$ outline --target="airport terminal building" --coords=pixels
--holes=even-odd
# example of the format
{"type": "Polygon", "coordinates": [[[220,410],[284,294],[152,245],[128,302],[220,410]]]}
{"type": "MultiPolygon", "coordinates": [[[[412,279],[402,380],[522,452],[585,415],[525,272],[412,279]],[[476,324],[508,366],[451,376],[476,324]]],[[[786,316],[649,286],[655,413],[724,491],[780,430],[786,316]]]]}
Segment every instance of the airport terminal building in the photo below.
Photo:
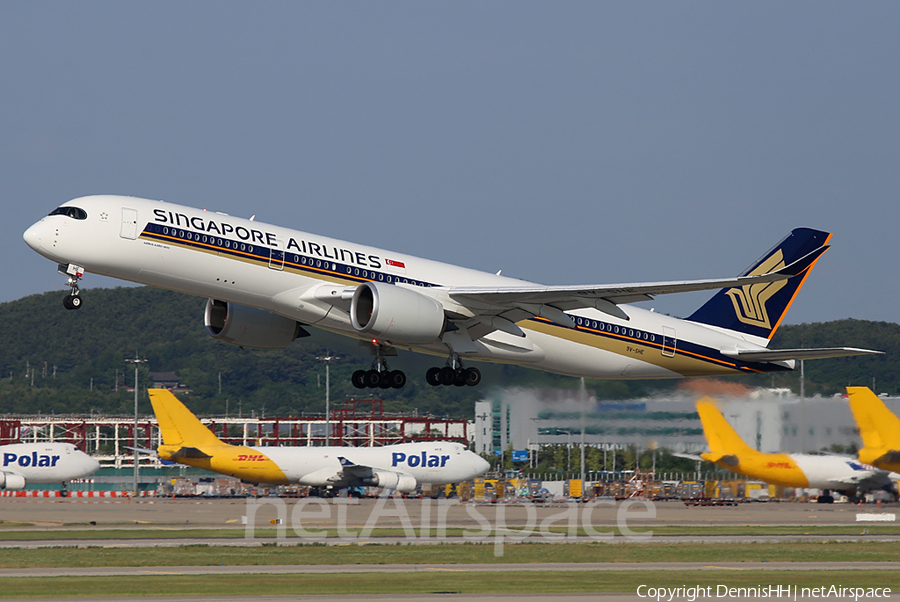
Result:
{"type": "MultiPolygon", "coordinates": [[[[585,444],[606,449],[622,449],[633,447],[640,449],[663,448],[671,451],[696,454],[708,450],[701,423],[694,405],[699,395],[685,392],[661,397],[615,401],[599,401],[578,390],[509,388],[495,391],[489,398],[476,403],[474,434],[475,452],[496,453],[509,449],[524,450],[549,445],[580,445],[583,435],[585,444]]],[[[724,416],[748,445],[762,452],[813,452],[828,449],[834,446],[862,445],[846,397],[800,397],[782,389],[759,389],[744,397],[714,396],[724,416]]],[[[882,399],[893,412],[900,414],[900,398],[881,395],[882,399]]]]}

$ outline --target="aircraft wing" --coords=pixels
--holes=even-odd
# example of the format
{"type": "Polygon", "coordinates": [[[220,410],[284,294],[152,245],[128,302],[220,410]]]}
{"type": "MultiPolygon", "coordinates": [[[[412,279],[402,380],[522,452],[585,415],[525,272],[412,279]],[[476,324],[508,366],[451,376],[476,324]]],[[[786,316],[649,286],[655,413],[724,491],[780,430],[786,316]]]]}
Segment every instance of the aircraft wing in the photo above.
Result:
{"type": "Polygon", "coordinates": [[[871,470],[861,470],[852,476],[847,478],[833,479],[829,480],[833,488],[839,490],[853,488],[860,492],[881,488],[892,483],[889,472],[876,469],[871,470]]]}
{"type": "Polygon", "coordinates": [[[766,350],[737,350],[731,351],[723,350],[722,354],[731,357],[738,358],[742,360],[766,362],[792,360],[820,359],[825,358],[872,354],[880,354],[884,352],[859,348],[843,347],[837,348],[813,348],[766,350]]]}
{"type": "Polygon", "coordinates": [[[370,478],[373,476],[374,470],[368,466],[356,464],[344,457],[339,458],[341,465],[343,474],[351,480],[360,480],[370,478]]]}
{"type": "Polygon", "coordinates": [[[651,300],[657,295],[736,287],[787,279],[802,273],[829,247],[824,245],[789,265],[764,274],[704,280],[581,286],[543,286],[533,285],[518,287],[452,287],[446,292],[456,301],[471,308],[477,315],[501,315],[514,322],[529,315],[540,316],[571,327],[576,326],[569,316],[565,316],[564,311],[582,308],[594,308],[621,319],[629,318],[617,305],[624,303],[651,300]],[[502,315],[512,310],[513,315],[502,315]]]}

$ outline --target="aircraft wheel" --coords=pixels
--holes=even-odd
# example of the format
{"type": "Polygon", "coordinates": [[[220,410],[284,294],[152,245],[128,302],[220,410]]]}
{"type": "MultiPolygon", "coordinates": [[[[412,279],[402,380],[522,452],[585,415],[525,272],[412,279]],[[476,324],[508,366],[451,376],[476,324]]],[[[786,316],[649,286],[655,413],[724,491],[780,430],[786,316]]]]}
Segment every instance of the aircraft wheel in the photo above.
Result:
{"type": "Polygon", "coordinates": [[[352,373],[351,380],[353,386],[358,389],[362,389],[366,388],[366,371],[362,370],[358,370],[352,373]]]}
{"type": "Polygon", "coordinates": [[[460,370],[455,373],[454,378],[453,385],[458,387],[462,387],[466,385],[466,381],[467,379],[465,371],[460,370]]]}
{"type": "Polygon", "coordinates": [[[377,370],[372,369],[365,373],[365,385],[370,388],[375,388],[379,386],[381,381],[381,375],[377,370]]]}
{"type": "Polygon", "coordinates": [[[440,369],[439,376],[440,384],[448,386],[453,384],[456,376],[456,372],[448,366],[440,369]]]}
{"type": "Polygon", "coordinates": [[[477,368],[471,367],[464,371],[465,377],[465,384],[469,386],[475,386],[479,384],[481,380],[481,373],[477,368]]]}
{"type": "Polygon", "coordinates": [[[441,369],[437,367],[433,367],[428,369],[425,377],[428,384],[432,386],[439,386],[441,383],[440,377],[441,369]]]}
{"type": "Polygon", "coordinates": [[[65,308],[70,310],[79,309],[82,305],[82,301],[80,297],[76,295],[66,295],[63,300],[63,304],[65,308]]]}
{"type": "Polygon", "coordinates": [[[406,382],[406,377],[405,373],[399,370],[389,372],[388,377],[391,388],[399,389],[405,386],[406,382]]]}
{"type": "Polygon", "coordinates": [[[391,372],[383,372],[379,374],[379,382],[377,386],[383,389],[387,389],[391,388],[392,384],[391,376],[391,372]]]}

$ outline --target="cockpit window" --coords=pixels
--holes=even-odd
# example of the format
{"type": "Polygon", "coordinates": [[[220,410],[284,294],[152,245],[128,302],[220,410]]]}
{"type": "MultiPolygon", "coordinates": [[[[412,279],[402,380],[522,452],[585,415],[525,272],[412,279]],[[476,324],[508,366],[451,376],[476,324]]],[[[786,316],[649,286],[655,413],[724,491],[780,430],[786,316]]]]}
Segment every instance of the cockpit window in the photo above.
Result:
{"type": "Polygon", "coordinates": [[[70,206],[63,206],[55,209],[49,214],[50,216],[55,215],[65,215],[71,218],[79,220],[83,220],[87,218],[86,212],[81,208],[70,206]]]}

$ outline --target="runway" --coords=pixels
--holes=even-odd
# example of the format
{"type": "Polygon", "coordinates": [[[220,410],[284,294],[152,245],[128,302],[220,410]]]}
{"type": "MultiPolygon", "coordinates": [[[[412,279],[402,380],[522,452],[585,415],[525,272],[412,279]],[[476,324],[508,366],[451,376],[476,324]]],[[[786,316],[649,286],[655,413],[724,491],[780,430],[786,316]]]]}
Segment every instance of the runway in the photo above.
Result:
{"type": "MultiPolygon", "coordinates": [[[[156,499],[124,500],[18,499],[0,499],[0,548],[83,547],[137,548],[195,545],[218,546],[292,546],[315,542],[340,545],[464,543],[470,541],[491,545],[501,536],[505,545],[520,542],[563,543],[594,541],[655,544],[687,542],[742,544],[754,542],[898,541],[900,529],[868,533],[874,523],[857,523],[858,513],[889,518],[899,506],[822,505],[803,503],[751,503],[730,507],[688,507],[678,501],[628,503],[607,501],[592,504],[455,504],[430,500],[252,499],[156,499]],[[332,533],[344,528],[344,538],[332,537],[323,541],[308,537],[326,529],[332,533]],[[765,527],[788,532],[741,534],[742,527],[765,527]],[[389,535],[366,533],[365,529],[387,529],[389,535]],[[475,533],[477,537],[466,539],[463,532],[475,533]],[[670,531],[648,535],[655,528],[670,531]],[[32,539],[12,540],[12,536],[25,536],[32,539]],[[215,533],[196,535],[195,530],[215,533]]],[[[892,579],[900,567],[900,562],[854,562],[612,563],[565,563],[525,564],[461,564],[381,565],[375,564],[106,567],[70,568],[62,567],[0,569],[0,578],[111,577],[233,575],[343,575],[365,579],[366,574],[387,573],[403,578],[440,573],[516,573],[529,571],[576,572],[642,571],[652,576],[655,572],[704,571],[726,579],[736,571],[876,571],[892,579]]],[[[598,600],[605,602],[644,601],[635,594],[456,594],[398,595],[340,595],[339,600],[375,600],[479,602],[509,598],[528,602],[598,600]]],[[[296,596],[216,597],[232,602],[301,600],[335,602],[336,596],[308,596],[301,593],[296,596]]],[[[208,602],[211,597],[156,597],[144,598],[96,598],[115,602],[191,600],[208,602]]],[[[675,596],[669,602],[698,602],[675,596]]],[[[897,593],[889,599],[900,601],[897,593]]]]}
{"type": "MultiPolygon", "coordinates": [[[[59,577],[70,576],[89,577],[164,575],[217,575],[254,574],[293,575],[389,573],[408,574],[435,572],[494,572],[545,571],[583,572],[598,571],[645,571],[649,573],[661,571],[807,571],[813,568],[804,563],[788,562],[757,562],[693,563],[565,563],[489,564],[367,565],[280,565],[258,566],[177,566],[143,567],[88,567],[75,569],[53,568],[0,569],[0,578],[23,577],[59,577]]],[[[900,570],[900,562],[825,562],[815,564],[814,570],[828,571],[845,570],[862,570],[895,571],[900,570]]]]}

